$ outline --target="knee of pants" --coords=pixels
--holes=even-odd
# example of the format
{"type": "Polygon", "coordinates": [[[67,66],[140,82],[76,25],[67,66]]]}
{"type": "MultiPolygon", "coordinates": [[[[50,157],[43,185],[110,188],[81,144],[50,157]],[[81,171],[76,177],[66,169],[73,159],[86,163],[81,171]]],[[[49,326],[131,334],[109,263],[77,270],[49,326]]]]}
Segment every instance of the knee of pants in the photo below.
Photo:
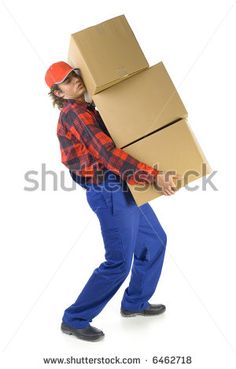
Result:
{"type": "Polygon", "coordinates": [[[130,270],[132,261],[133,253],[131,252],[131,248],[125,248],[122,241],[121,242],[120,237],[117,242],[117,237],[116,234],[114,238],[109,238],[109,242],[106,243],[105,262],[106,267],[110,269],[110,270],[126,276],[128,275],[130,270]]]}
{"type": "Polygon", "coordinates": [[[116,275],[118,279],[122,278],[124,279],[128,276],[131,266],[131,262],[127,260],[121,259],[122,260],[118,260],[114,261],[108,260],[103,263],[103,267],[106,269],[108,269],[111,277],[115,277],[116,275]]]}
{"type": "Polygon", "coordinates": [[[162,232],[158,234],[157,241],[157,242],[159,246],[159,251],[161,248],[164,252],[165,251],[167,243],[167,235],[163,229],[162,232]]]}
{"type": "Polygon", "coordinates": [[[161,235],[162,242],[164,247],[166,248],[167,242],[167,235],[165,231],[163,229],[162,237],[161,235]]]}

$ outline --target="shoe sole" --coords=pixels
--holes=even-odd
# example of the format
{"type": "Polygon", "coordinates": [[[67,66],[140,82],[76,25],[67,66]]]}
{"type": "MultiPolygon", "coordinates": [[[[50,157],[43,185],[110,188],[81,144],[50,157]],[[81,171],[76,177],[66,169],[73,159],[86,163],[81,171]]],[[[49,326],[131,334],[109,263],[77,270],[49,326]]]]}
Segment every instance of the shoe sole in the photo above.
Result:
{"type": "Polygon", "coordinates": [[[99,336],[92,337],[80,336],[77,335],[73,332],[67,329],[63,328],[61,328],[61,331],[66,334],[75,336],[78,340],[79,339],[87,341],[92,342],[98,341],[104,338],[105,335],[104,334],[99,336]]]}
{"type": "Polygon", "coordinates": [[[161,314],[165,312],[167,310],[163,310],[163,311],[153,314],[141,313],[130,313],[128,314],[121,312],[121,316],[124,317],[128,317],[143,316],[148,317],[152,316],[156,316],[161,314]]]}

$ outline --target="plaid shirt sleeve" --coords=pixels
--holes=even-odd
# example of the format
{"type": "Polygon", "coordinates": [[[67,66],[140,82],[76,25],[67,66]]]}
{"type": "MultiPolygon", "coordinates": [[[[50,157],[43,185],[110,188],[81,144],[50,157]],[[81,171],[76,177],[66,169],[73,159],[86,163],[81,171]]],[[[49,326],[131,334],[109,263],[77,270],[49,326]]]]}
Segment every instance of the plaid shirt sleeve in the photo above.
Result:
{"type": "Polygon", "coordinates": [[[77,113],[71,110],[63,115],[62,119],[67,129],[67,142],[65,137],[64,146],[68,148],[64,152],[64,158],[63,163],[73,169],[78,169],[79,160],[79,148],[77,152],[77,159],[75,154],[74,163],[68,163],[66,159],[66,152],[68,155],[68,150],[76,150],[75,145],[71,146],[71,142],[70,140],[72,136],[78,141],[77,147],[81,142],[86,148],[88,153],[94,157],[96,161],[119,176],[130,184],[143,183],[145,182],[152,183],[159,172],[158,170],[146,164],[135,159],[123,150],[116,147],[112,139],[106,134],[102,130],[99,125],[89,112],[77,113]]]}

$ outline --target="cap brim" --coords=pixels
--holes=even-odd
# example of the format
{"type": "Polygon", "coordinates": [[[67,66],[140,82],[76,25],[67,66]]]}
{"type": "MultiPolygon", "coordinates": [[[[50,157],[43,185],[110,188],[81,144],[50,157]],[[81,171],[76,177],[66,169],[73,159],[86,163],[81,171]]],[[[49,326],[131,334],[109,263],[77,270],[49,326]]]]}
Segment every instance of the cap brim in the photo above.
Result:
{"type": "Polygon", "coordinates": [[[79,68],[74,68],[70,70],[64,77],[61,81],[54,83],[57,84],[63,83],[68,76],[71,72],[77,70],[75,71],[79,71],[78,75],[80,76],[80,73],[79,68]]]}

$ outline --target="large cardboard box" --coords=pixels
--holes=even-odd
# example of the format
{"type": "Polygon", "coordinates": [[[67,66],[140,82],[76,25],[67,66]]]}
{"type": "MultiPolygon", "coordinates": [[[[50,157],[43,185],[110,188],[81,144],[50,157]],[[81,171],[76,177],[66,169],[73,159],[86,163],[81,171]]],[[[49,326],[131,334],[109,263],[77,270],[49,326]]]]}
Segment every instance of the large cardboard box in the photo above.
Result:
{"type": "Polygon", "coordinates": [[[149,66],[147,61],[124,15],[121,15],[73,34],[71,36],[69,48],[68,61],[71,66],[80,68],[84,82],[88,91],[91,96],[108,87],[125,79],[149,66]]]}
{"type": "MultiPolygon", "coordinates": [[[[126,147],[124,151],[141,161],[153,166],[157,169],[178,174],[184,179],[176,181],[177,187],[178,189],[197,179],[210,173],[211,169],[192,130],[185,119],[183,119],[162,129],[137,142],[126,147]]],[[[133,196],[138,206],[162,195],[161,194],[154,185],[143,184],[141,185],[128,185],[133,196]]]]}
{"type": "Polygon", "coordinates": [[[187,117],[187,111],[163,63],[161,62],[157,64],[95,95],[93,99],[117,147],[122,148],[127,145],[178,119],[187,117]]]}

